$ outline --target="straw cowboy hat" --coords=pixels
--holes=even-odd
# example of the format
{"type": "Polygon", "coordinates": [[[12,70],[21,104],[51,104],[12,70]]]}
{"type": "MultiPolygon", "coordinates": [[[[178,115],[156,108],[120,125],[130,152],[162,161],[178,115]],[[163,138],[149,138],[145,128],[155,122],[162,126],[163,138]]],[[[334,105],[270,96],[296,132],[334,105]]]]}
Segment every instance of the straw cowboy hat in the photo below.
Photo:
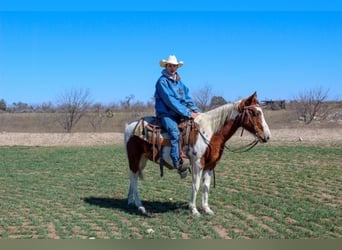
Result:
{"type": "Polygon", "coordinates": [[[168,64],[178,65],[178,68],[182,67],[184,63],[182,62],[184,61],[178,61],[175,55],[168,55],[170,56],[166,59],[168,60],[164,60],[164,59],[160,61],[160,65],[161,67],[165,67],[168,64]]]}

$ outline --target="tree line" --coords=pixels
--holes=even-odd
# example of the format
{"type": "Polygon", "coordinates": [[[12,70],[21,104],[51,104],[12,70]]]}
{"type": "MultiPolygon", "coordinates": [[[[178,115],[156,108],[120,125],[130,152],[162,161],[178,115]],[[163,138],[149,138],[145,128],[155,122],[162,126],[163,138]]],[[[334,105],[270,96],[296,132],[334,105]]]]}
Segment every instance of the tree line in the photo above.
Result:
{"type": "MultiPolygon", "coordinates": [[[[154,101],[152,100],[145,103],[140,101],[135,101],[134,95],[130,95],[118,102],[107,105],[92,102],[90,91],[82,89],[70,89],[61,94],[55,103],[49,102],[36,105],[32,105],[22,102],[16,102],[9,106],[4,99],[0,99],[0,111],[5,112],[21,113],[32,112],[59,113],[59,123],[67,132],[71,132],[72,128],[76,125],[81,118],[88,113],[94,113],[96,118],[104,115],[108,117],[112,116],[114,112],[120,111],[131,112],[145,112],[154,110],[154,101]]],[[[328,91],[321,88],[307,90],[299,94],[292,102],[298,115],[298,119],[302,119],[307,124],[311,123],[319,114],[323,119],[330,109],[323,103],[327,100],[328,91]]],[[[227,103],[227,102],[222,96],[214,95],[211,87],[207,85],[194,92],[193,97],[194,101],[199,108],[204,112],[227,103]]],[[[96,122],[94,119],[94,127],[96,122]]]]}
{"type": "MultiPolygon", "coordinates": [[[[4,99],[0,99],[0,111],[17,113],[38,112],[45,112],[49,113],[60,112],[65,112],[66,110],[81,107],[89,112],[102,110],[125,111],[133,110],[138,111],[144,111],[154,109],[154,100],[143,102],[135,99],[134,95],[132,94],[117,102],[109,103],[111,104],[94,103],[91,99],[91,94],[89,90],[79,89],[72,89],[66,91],[59,96],[55,102],[46,102],[34,105],[19,101],[8,104],[4,99]]],[[[206,86],[196,91],[194,97],[193,96],[195,102],[203,112],[224,104],[228,102],[221,96],[217,96],[213,94],[211,88],[206,86]]]]}

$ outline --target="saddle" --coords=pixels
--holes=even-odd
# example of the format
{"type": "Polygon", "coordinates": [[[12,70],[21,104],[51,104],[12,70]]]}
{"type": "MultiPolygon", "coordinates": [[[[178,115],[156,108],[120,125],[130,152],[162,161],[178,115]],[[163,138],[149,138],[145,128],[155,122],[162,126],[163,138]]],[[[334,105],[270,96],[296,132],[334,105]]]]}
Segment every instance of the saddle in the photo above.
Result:
{"type": "MultiPolygon", "coordinates": [[[[158,118],[154,116],[147,116],[141,118],[134,129],[133,134],[144,140],[150,144],[152,144],[153,152],[153,162],[159,162],[161,169],[161,177],[162,175],[162,166],[165,164],[167,167],[172,169],[173,167],[168,164],[161,159],[162,155],[161,152],[163,146],[171,146],[168,133],[162,127],[158,118]],[[159,159],[155,158],[159,152],[159,159]]],[[[189,145],[193,145],[195,141],[197,133],[192,133],[198,130],[196,125],[192,118],[181,122],[177,125],[180,132],[179,145],[179,154],[182,159],[189,159],[188,152],[189,145]]]]}

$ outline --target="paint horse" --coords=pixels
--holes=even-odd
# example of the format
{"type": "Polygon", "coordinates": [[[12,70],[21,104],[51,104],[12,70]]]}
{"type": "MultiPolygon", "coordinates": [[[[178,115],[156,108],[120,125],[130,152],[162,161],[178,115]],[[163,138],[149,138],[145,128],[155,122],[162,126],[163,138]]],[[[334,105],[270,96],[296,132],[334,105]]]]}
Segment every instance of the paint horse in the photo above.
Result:
{"type": "MultiPolygon", "coordinates": [[[[270,139],[271,135],[268,125],[265,120],[262,108],[258,103],[256,92],[249,97],[232,103],[226,104],[204,113],[199,114],[194,121],[197,129],[192,130],[192,137],[195,138],[189,145],[184,145],[183,149],[189,158],[192,177],[192,194],[189,203],[190,212],[195,216],[201,216],[196,206],[196,197],[200,187],[202,179],[202,208],[204,212],[209,215],[214,215],[214,212],[210,209],[208,200],[210,184],[214,169],[217,163],[220,159],[224,150],[225,144],[234,134],[240,126],[255,136],[256,142],[266,142],[270,139]]],[[[162,156],[162,159],[171,165],[170,152],[170,146],[165,146],[161,149],[156,147],[156,145],[146,141],[133,134],[135,128],[139,121],[137,120],[126,125],[124,137],[129,164],[130,172],[129,176],[130,180],[128,198],[128,205],[136,206],[141,213],[147,213],[139,197],[138,186],[138,177],[143,178],[143,171],[148,160],[157,162],[160,157],[154,157],[157,150],[158,156],[162,156]]],[[[167,132],[162,132],[161,136],[168,138],[167,132]]]]}

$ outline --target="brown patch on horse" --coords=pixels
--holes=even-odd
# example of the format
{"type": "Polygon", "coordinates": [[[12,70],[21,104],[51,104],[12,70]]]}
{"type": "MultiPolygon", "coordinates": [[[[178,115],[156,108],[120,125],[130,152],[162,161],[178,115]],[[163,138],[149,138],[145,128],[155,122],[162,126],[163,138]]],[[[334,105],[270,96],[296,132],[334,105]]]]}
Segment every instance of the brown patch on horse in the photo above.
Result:
{"type": "Polygon", "coordinates": [[[224,125],[221,130],[214,134],[211,139],[205,152],[201,159],[201,165],[204,171],[205,170],[210,170],[214,169],[217,163],[220,159],[223,153],[225,141],[227,141],[227,137],[231,137],[239,127],[239,121],[237,120],[228,120],[224,125]],[[228,134],[227,131],[232,131],[228,134]]]}
{"type": "Polygon", "coordinates": [[[201,159],[201,165],[204,171],[205,170],[211,170],[215,168],[216,164],[219,160],[221,158],[223,151],[222,144],[222,140],[219,136],[215,136],[215,134],[211,139],[209,144],[204,154],[201,159]]]}
{"type": "Polygon", "coordinates": [[[153,150],[151,150],[151,144],[150,144],[144,140],[137,136],[132,136],[127,142],[126,147],[130,170],[134,173],[137,173],[139,169],[139,164],[141,159],[144,155],[148,158],[153,157],[153,150]]]}

